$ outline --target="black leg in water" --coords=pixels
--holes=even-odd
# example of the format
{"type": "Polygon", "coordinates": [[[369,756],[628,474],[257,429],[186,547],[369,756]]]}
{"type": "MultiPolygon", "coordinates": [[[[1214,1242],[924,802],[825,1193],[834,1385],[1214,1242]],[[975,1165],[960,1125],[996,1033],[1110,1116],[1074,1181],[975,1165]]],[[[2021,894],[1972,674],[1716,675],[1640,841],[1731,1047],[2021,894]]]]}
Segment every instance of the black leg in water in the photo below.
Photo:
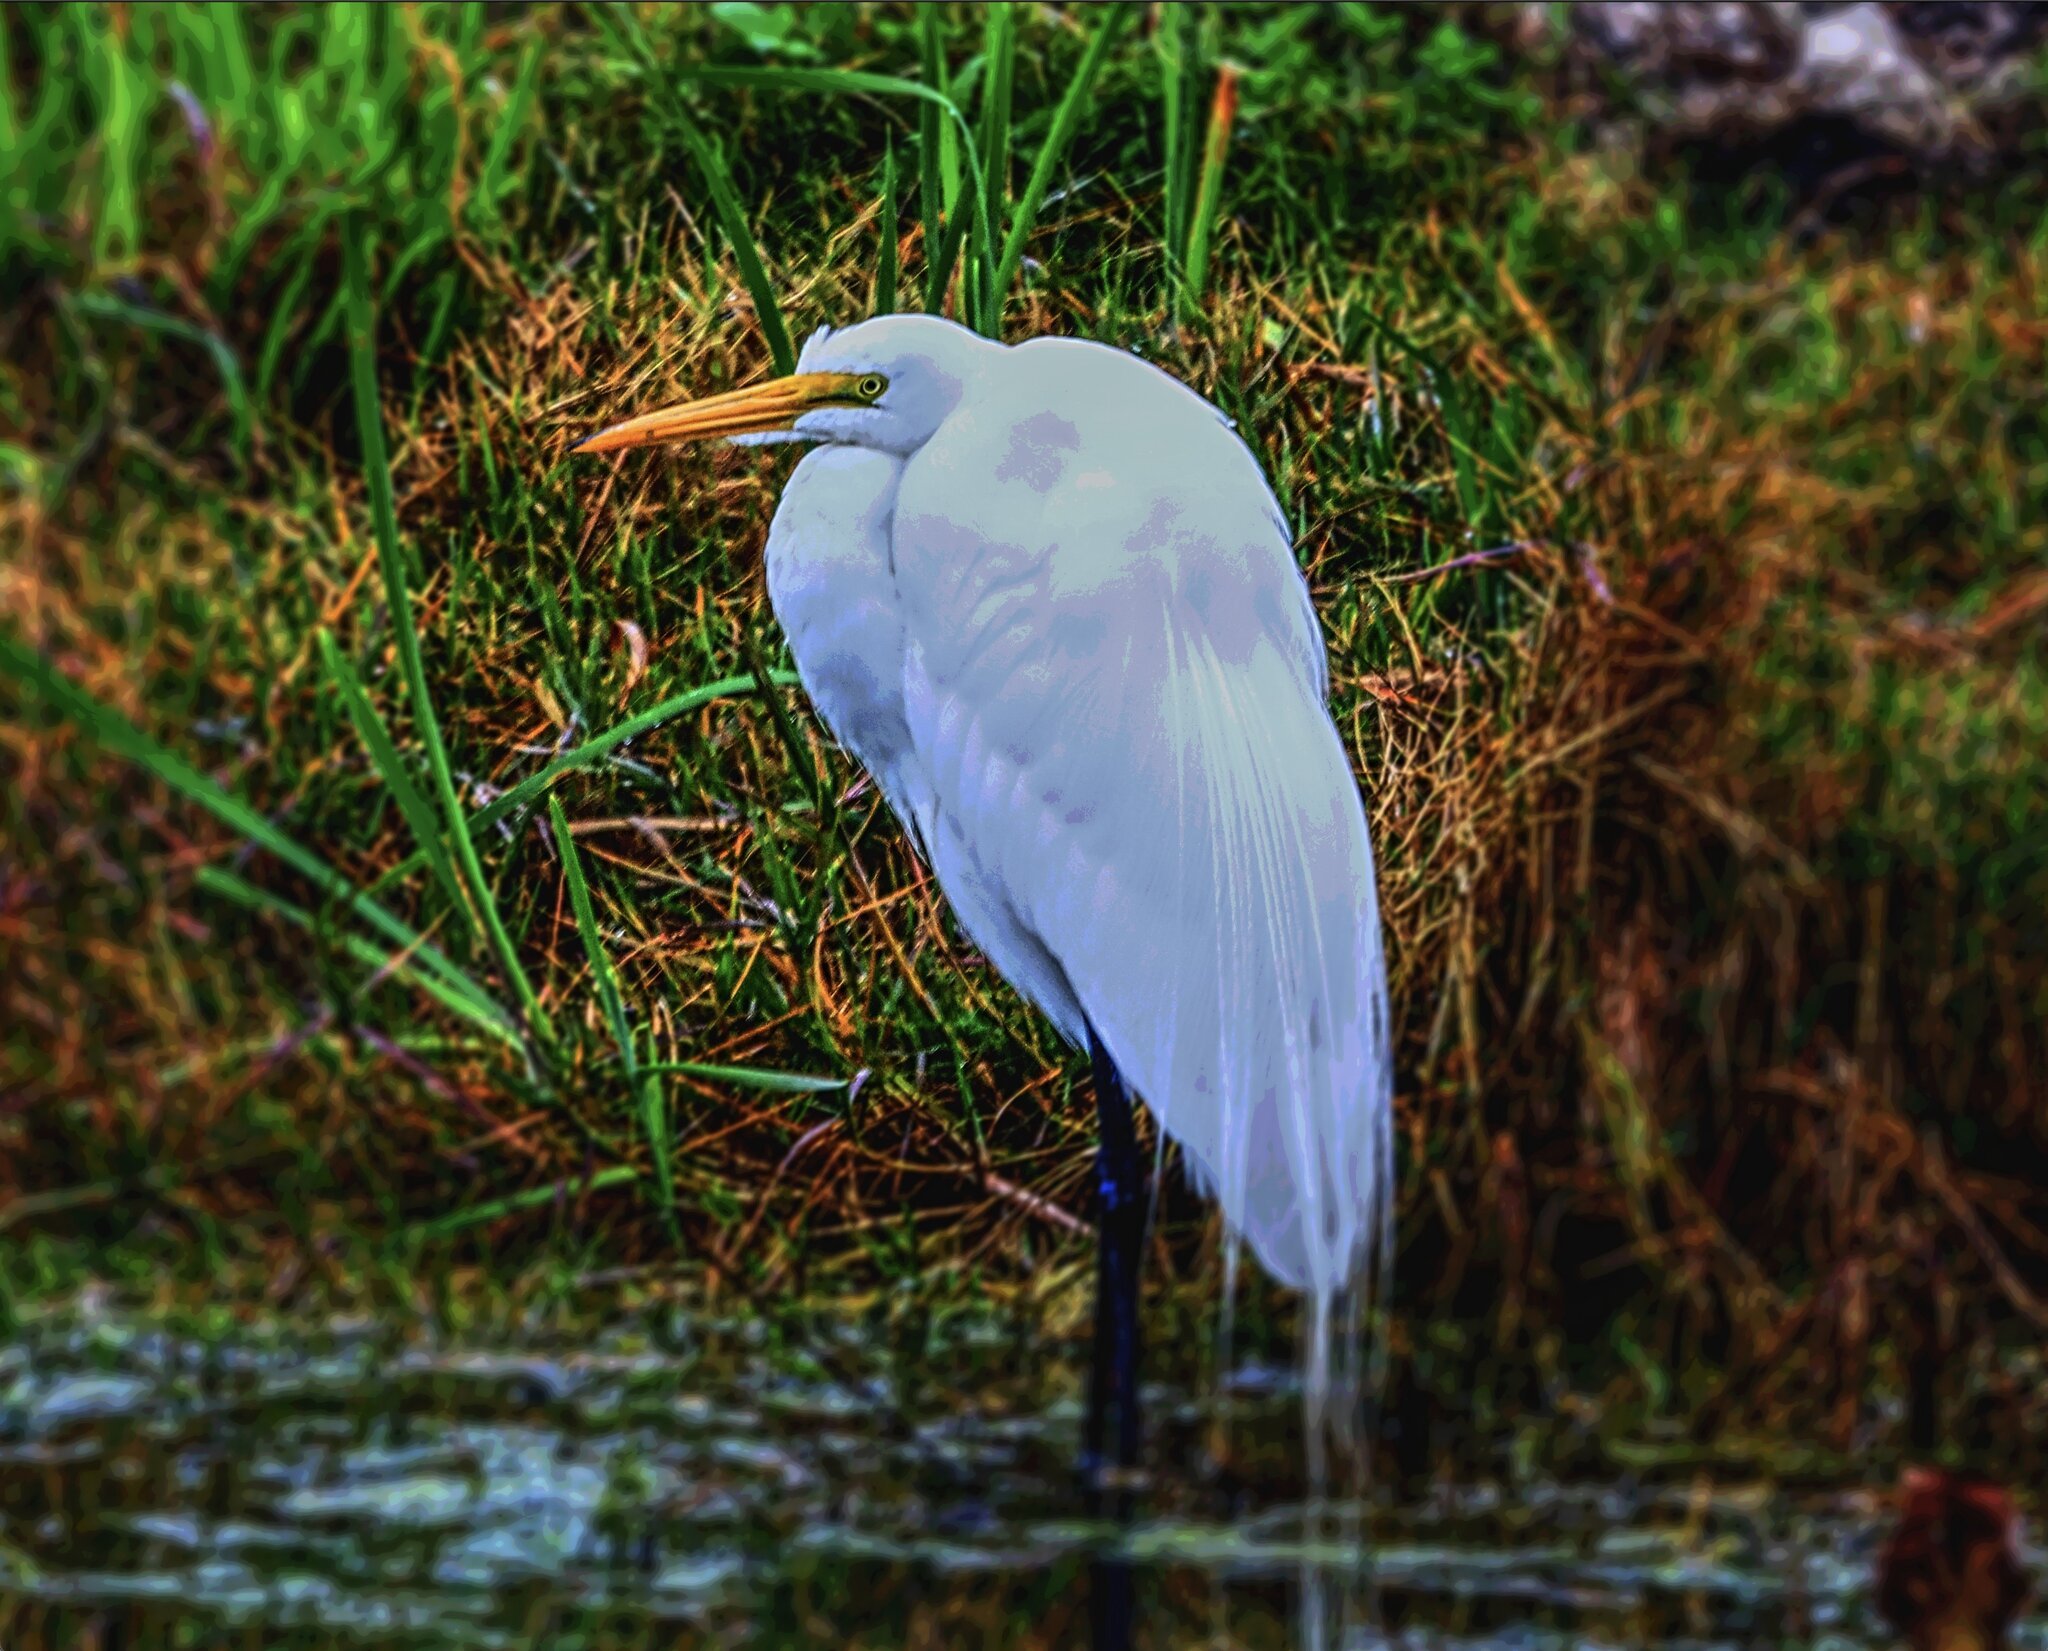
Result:
{"type": "Polygon", "coordinates": [[[1136,1620],[1135,1579],[1131,1562],[1122,1558],[1095,1559],[1089,1567],[1091,1651],[1134,1651],[1136,1620]]]}
{"type": "Polygon", "coordinates": [[[1090,1047],[1098,1115],[1098,1272],[1092,1372],[1082,1462],[1084,1476],[1102,1504],[1101,1491],[1127,1477],[1138,1461],[1140,1438],[1138,1370],[1140,1348],[1139,1285],[1145,1215],[1144,1170],[1137,1143],[1131,1098],[1113,1061],[1091,1030],[1090,1047]]]}
{"type": "MultiPolygon", "coordinates": [[[[1093,1357],[1081,1468],[1092,1513],[1127,1520],[1133,1511],[1132,1478],[1138,1461],[1141,1436],[1138,1387],[1140,1345],[1139,1288],[1146,1207],[1143,1164],[1138,1147],[1130,1095],[1113,1060],[1090,1028],[1090,1050],[1098,1115],[1098,1271],[1093,1357]]],[[[1135,1578],[1128,1560],[1101,1557],[1090,1566],[1092,1651],[1130,1651],[1135,1628],[1135,1578]]]]}

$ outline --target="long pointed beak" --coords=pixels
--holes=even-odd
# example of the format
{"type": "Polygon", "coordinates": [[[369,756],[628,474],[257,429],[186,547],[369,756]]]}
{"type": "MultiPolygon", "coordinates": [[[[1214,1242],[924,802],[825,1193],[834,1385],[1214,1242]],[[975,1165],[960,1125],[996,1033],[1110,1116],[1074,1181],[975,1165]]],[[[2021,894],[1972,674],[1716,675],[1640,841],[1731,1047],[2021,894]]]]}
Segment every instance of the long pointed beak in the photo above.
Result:
{"type": "Polygon", "coordinates": [[[598,454],[665,442],[689,441],[790,430],[799,414],[829,405],[859,405],[847,392],[857,377],[833,372],[792,375],[730,392],[672,405],[608,426],[572,446],[571,452],[598,454]]]}

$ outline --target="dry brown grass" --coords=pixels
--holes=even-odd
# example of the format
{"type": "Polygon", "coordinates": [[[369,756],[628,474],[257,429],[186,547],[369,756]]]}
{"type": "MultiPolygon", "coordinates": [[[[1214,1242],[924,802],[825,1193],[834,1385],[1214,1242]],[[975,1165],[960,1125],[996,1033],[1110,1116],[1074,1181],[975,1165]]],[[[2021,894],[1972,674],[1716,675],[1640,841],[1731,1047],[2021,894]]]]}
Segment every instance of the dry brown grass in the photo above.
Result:
{"type": "MultiPolygon", "coordinates": [[[[1529,199],[1581,261],[1532,273],[1446,207],[1313,271],[1268,273],[1239,230],[1206,311],[1175,344],[1113,288],[1045,281],[1012,326],[1140,341],[1238,410],[1290,503],[1331,642],[1335,700],[1374,818],[1401,1044],[1401,1343],[1415,1351],[1450,1326],[1493,1399],[1580,1383],[1639,1408],[1651,1364],[1674,1375],[1673,1405],[1769,1417],[1850,1447],[1870,1384],[1898,1385],[1924,1320],[2039,1327],[2047,1247],[2041,1091],[2048,983],[2024,838],[2042,728],[2039,420],[2013,385],[2043,372],[2037,253],[1971,244],[1924,259],[1843,239],[1682,272],[1630,262],[1664,198],[1639,180],[1540,151],[1499,161],[1484,199],[1529,199]],[[1492,513],[1485,542],[1461,538],[1463,486],[1492,513]],[[1481,410],[1461,428],[1439,398],[1447,377],[1481,410]]],[[[477,1223],[457,1255],[515,1268],[567,1233],[589,1276],[690,1277],[764,1300],[943,1278],[1077,1322],[1092,1124],[1075,1062],[961,942],[873,792],[798,714],[799,755],[757,699],[727,699],[663,727],[614,768],[563,787],[619,970],[660,1057],[862,1077],[851,1104],[675,1079],[681,1269],[647,1200],[588,1175],[647,1159],[628,1129],[554,850],[532,822],[492,846],[543,1001],[568,1032],[551,1092],[502,1057],[456,1046],[392,981],[368,985],[325,944],[194,891],[194,869],[221,863],[302,899],[223,830],[37,715],[5,724],[11,868],[0,891],[4,1015],[28,1034],[0,1044],[0,1223],[51,1232],[201,1235],[285,1304],[360,1290],[350,1238],[561,1188],[560,1197],[477,1223]],[[803,813],[809,765],[837,803],[831,825],[803,813]]],[[[773,648],[757,561],[783,462],[725,449],[599,468],[561,462],[567,437],[621,406],[743,381],[765,365],[737,276],[677,199],[635,228],[661,281],[516,271],[479,245],[464,254],[495,319],[386,412],[421,624],[451,746],[477,796],[631,711],[773,648]]],[[[89,691],[203,760],[367,884],[412,848],[319,676],[312,631],[328,625],[374,679],[385,634],[351,454],[285,435],[233,491],[171,452],[179,398],[209,395],[191,361],[122,367],[127,412],[64,511],[10,504],[0,594],[11,623],[89,691]]],[[[875,202],[847,185],[778,273],[796,327],[866,311],[875,202]]],[[[1214,1229],[1176,1193],[1166,1203],[1158,1266],[1176,1283],[1213,1284],[1214,1229]]],[[[1120,204],[1078,222],[1112,264],[1138,234],[1120,204]]],[[[394,386],[411,340],[385,338],[394,386]]]]}

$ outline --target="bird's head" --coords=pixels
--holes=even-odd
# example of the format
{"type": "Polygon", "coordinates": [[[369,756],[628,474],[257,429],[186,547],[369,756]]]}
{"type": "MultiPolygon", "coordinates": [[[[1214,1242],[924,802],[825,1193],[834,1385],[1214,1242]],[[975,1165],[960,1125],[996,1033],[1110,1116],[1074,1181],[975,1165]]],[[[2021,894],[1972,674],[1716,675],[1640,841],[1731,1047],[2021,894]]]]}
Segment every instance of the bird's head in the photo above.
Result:
{"type": "Polygon", "coordinates": [[[796,372],[742,389],[671,405],[607,427],[578,443],[573,451],[595,454],[660,443],[722,438],[746,444],[801,440],[839,443],[907,454],[923,444],[959,402],[967,380],[997,345],[951,322],[929,315],[887,315],[840,330],[820,329],[803,346],[796,372]]]}

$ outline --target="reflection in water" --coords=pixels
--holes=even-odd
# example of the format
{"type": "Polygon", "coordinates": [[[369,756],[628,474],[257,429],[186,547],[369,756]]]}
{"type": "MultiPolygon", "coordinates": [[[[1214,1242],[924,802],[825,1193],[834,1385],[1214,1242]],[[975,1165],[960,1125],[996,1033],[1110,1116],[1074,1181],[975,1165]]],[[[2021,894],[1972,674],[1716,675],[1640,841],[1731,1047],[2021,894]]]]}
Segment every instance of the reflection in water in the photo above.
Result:
{"type": "MultiPolygon", "coordinates": [[[[77,1644],[439,1647],[829,1646],[853,1651],[970,1645],[1146,1651],[1200,1644],[1275,1651],[1295,1645],[1296,1597],[1304,1567],[1349,1579],[1349,1555],[1283,1502],[1229,1511],[1172,1465],[1194,1461],[1201,1411],[1156,1398],[1158,1473],[1121,1536],[1073,1516],[1074,1411],[899,1422],[886,1378],[808,1376],[708,1330],[658,1354],[623,1330],[575,1354],[403,1351],[360,1336],[202,1343],[103,1320],[0,1345],[0,1644],[13,1651],[77,1644]]],[[[1349,1631],[1342,1651],[1545,1651],[1584,1646],[1711,1648],[1820,1643],[1840,1651],[1887,1644],[1867,1588],[1884,1512],[1875,1495],[1780,1494],[1760,1485],[1702,1489],[1690,1479],[1671,1485],[1483,1484],[1359,1513],[1380,1629],[1349,1631]]],[[[1284,1390],[1266,1412],[1240,1404],[1241,1426],[1282,1440],[1298,1411],[1284,1390]]]]}
{"type": "MultiPolygon", "coordinates": [[[[1133,1566],[1120,1541],[1098,1549],[1090,1560],[1088,1571],[1091,1651],[1133,1651],[1136,1622],[1136,1580],[1133,1566]]],[[[1136,1512],[1132,1495],[1126,1491],[1106,1493],[1097,1487],[1091,1498],[1097,1519],[1110,1522],[1126,1534],[1136,1512]]]]}
{"type": "Polygon", "coordinates": [[[1091,1562],[1089,1574],[1091,1609],[1091,1644],[1094,1651],[1132,1651],[1134,1644],[1135,1610],[1135,1580],[1132,1565],[1120,1558],[1097,1558],[1091,1562]]]}

